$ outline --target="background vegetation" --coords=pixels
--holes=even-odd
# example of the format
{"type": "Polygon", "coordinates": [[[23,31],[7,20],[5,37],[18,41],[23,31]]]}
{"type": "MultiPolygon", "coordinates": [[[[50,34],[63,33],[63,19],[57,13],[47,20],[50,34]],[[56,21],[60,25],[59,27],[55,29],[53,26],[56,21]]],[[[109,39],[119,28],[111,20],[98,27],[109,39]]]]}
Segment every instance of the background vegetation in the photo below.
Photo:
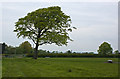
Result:
{"type": "MultiPolygon", "coordinates": [[[[43,50],[39,49],[38,52],[38,57],[107,57],[116,58],[120,57],[119,51],[117,50],[113,52],[112,48],[111,48],[110,44],[109,44],[105,42],[99,46],[98,54],[97,54],[93,52],[86,52],[82,53],[84,52],[80,53],[76,52],[72,52],[72,50],[67,50],[66,52],[52,51],[43,50]]],[[[8,45],[4,43],[2,44],[6,46],[2,46],[6,48],[4,48],[3,57],[13,57],[17,56],[26,57],[33,57],[34,53],[34,48],[32,48],[30,43],[27,41],[26,41],[22,43],[17,47],[9,46],[8,45]]]]}

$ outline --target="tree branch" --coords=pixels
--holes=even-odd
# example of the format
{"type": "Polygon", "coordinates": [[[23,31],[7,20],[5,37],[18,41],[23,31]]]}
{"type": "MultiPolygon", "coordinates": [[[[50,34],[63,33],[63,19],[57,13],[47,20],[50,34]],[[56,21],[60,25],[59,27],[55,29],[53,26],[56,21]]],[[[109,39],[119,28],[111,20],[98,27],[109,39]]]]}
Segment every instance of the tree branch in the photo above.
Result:
{"type": "Polygon", "coordinates": [[[49,41],[41,43],[38,45],[42,45],[47,43],[52,44],[52,42],[47,42],[49,41]]]}
{"type": "Polygon", "coordinates": [[[30,39],[32,39],[32,41],[36,44],[35,40],[29,35],[30,39]]]}
{"type": "Polygon", "coordinates": [[[40,37],[45,33],[48,29],[45,29],[40,35],[40,37]]]}
{"type": "Polygon", "coordinates": [[[34,29],[30,29],[28,25],[27,28],[31,31],[36,35],[38,34],[36,34],[34,29]]]}

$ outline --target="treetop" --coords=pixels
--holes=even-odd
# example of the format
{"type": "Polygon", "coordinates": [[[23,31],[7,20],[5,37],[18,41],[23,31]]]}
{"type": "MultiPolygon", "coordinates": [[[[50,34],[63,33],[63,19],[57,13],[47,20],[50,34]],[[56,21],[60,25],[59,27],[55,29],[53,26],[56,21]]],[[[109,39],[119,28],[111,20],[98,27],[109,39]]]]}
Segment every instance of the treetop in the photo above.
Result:
{"type": "Polygon", "coordinates": [[[72,32],[72,29],[76,29],[75,27],[71,27],[71,21],[70,16],[67,15],[61,11],[61,7],[57,6],[53,6],[51,7],[39,9],[27,14],[28,15],[23,18],[20,18],[15,24],[15,28],[14,32],[18,32],[17,33],[18,38],[22,36],[23,38],[28,37],[28,39],[32,39],[35,44],[38,43],[40,44],[38,45],[46,44],[50,44],[54,43],[60,46],[63,45],[67,45],[68,42],[66,41],[68,40],[72,41],[72,38],[71,40],[68,34],[68,32],[72,32]]]}

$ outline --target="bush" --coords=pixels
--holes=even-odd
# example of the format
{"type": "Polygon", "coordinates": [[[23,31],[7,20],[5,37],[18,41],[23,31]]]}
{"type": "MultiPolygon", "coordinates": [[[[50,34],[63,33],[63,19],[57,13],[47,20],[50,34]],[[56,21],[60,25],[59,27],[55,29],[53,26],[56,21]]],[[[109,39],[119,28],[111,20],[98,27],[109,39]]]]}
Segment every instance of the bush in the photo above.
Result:
{"type": "MultiPolygon", "coordinates": [[[[108,55],[104,55],[94,54],[89,54],[75,53],[40,53],[39,52],[38,57],[97,57],[104,58],[102,57],[112,58],[116,58],[120,57],[120,55],[112,54],[108,55]]],[[[30,53],[25,55],[28,57],[33,57],[34,54],[32,53],[30,53]]]]}

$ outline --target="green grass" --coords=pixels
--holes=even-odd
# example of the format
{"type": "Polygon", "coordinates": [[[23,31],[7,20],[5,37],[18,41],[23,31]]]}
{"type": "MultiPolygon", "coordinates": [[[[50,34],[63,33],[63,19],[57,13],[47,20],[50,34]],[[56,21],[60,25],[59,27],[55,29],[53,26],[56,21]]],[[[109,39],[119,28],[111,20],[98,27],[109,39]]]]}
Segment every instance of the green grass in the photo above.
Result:
{"type": "Polygon", "coordinates": [[[2,76],[5,77],[117,77],[118,75],[118,63],[105,63],[108,59],[112,59],[114,62],[118,62],[118,59],[116,58],[39,58],[36,60],[35,60],[31,58],[4,58],[2,62],[3,62],[2,71],[2,76]]]}
{"type": "Polygon", "coordinates": [[[0,53],[0,79],[2,78],[2,55],[0,53]]]}
{"type": "Polygon", "coordinates": [[[1,60],[3,59],[0,59],[0,79],[2,78],[2,61],[1,60]]]}

